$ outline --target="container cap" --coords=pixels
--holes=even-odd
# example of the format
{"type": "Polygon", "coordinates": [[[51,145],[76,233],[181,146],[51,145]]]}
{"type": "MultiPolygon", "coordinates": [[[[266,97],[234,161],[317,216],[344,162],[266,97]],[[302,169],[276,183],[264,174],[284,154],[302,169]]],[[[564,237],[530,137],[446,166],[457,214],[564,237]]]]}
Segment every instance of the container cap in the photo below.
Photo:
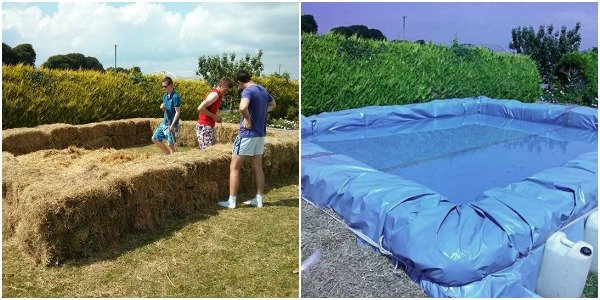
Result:
{"type": "Polygon", "coordinates": [[[580,253],[586,256],[591,256],[592,254],[592,250],[588,247],[581,247],[580,249],[580,253]]]}

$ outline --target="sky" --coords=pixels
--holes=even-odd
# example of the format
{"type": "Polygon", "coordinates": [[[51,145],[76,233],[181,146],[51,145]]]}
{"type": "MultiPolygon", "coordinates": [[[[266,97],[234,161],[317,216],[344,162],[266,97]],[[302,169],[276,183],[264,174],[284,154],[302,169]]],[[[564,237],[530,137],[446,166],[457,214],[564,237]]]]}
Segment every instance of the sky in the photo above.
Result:
{"type": "Polygon", "coordinates": [[[582,22],[580,32],[582,40],[579,50],[584,50],[598,46],[598,4],[594,2],[580,3],[541,2],[533,3],[476,3],[472,2],[468,3],[411,3],[406,3],[301,3],[301,14],[313,15],[317,23],[319,34],[325,34],[332,28],[340,26],[362,25],[381,30],[388,40],[403,39],[403,16],[405,16],[405,39],[410,41],[423,40],[439,44],[450,44],[455,36],[460,43],[495,45],[508,49],[511,38],[511,28],[532,26],[536,32],[540,25],[548,25],[553,24],[556,29],[565,26],[569,29],[575,28],[576,22],[582,22]]]}
{"type": "Polygon", "coordinates": [[[205,55],[217,55],[234,52],[241,58],[247,54],[255,56],[261,48],[264,53],[262,59],[264,66],[263,75],[278,72],[288,72],[294,80],[299,78],[299,3],[195,3],[191,2],[181,3],[162,2],[158,3],[139,2],[135,3],[96,2],[86,3],[63,2],[57,3],[28,3],[2,2],[2,42],[12,47],[25,43],[31,44],[36,52],[36,66],[40,65],[53,55],[75,53],[96,57],[105,68],[115,66],[115,43],[117,47],[117,67],[129,68],[139,66],[143,73],[164,73],[184,78],[194,77],[198,67],[198,57],[205,55]]]}

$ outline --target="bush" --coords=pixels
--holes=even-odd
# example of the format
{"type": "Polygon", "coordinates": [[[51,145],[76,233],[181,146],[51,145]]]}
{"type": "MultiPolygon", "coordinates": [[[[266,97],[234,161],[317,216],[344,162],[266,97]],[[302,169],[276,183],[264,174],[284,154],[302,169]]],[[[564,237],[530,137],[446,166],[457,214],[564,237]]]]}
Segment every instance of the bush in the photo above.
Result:
{"type": "Polygon", "coordinates": [[[451,47],[428,44],[388,42],[349,38],[331,34],[320,36],[309,34],[302,34],[302,114],[309,115],[327,111],[333,111],[372,105],[389,105],[422,102],[438,99],[470,97],[483,95],[494,98],[511,98],[531,103],[540,97],[540,76],[533,61],[524,55],[496,54],[486,49],[464,47],[459,45],[451,47]]]}
{"type": "MultiPolygon", "coordinates": [[[[142,117],[162,117],[162,112],[159,107],[162,100],[163,91],[160,87],[163,78],[159,76],[149,76],[136,73],[85,71],[77,71],[38,69],[28,66],[19,65],[15,66],[3,66],[2,113],[3,111],[2,125],[3,129],[19,127],[30,127],[42,124],[60,123],[77,124],[142,117]]],[[[196,80],[175,80],[174,84],[175,90],[182,96],[182,120],[197,120],[197,108],[210,89],[208,82],[196,80]]],[[[274,113],[287,117],[288,105],[298,105],[298,82],[269,77],[257,78],[257,81],[269,89],[278,103],[278,107],[274,113]]]]}
{"type": "Polygon", "coordinates": [[[547,95],[552,100],[560,102],[573,103],[585,105],[592,105],[597,102],[598,88],[598,54],[597,49],[581,53],[577,52],[564,55],[559,62],[554,73],[555,79],[553,84],[547,95]]]}
{"type": "Polygon", "coordinates": [[[253,78],[253,81],[265,87],[275,100],[277,105],[274,110],[270,112],[270,118],[277,119],[279,118],[297,121],[299,113],[298,109],[299,105],[299,86],[298,81],[289,79],[275,74],[275,75],[264,76],[259,78],[253,78]]]}

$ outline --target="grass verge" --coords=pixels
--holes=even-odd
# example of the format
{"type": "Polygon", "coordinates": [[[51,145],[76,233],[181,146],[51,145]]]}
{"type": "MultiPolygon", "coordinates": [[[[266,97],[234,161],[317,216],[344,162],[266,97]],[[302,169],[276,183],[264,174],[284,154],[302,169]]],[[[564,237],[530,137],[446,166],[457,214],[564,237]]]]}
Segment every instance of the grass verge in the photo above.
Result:
{"type": "MultiPolygon", "coordinates": [[[[261,209],[243,206],[233,210],[221,209],[215,204],[184,219],[174,220],[160,230],[129,235],[121,245],[88,258],[70,261],[59,267],[48,268],[36,265],[21,253],[12,239],[2,238],[2,297],[298,297],[298,176],[280,179],[277,183],[268,183],[272,188],[268,191],[265,206],[261,209]]],[[[241,194],[239,203],[253,196],[241,194]]]]}
{"type": "Polygon", "coordinates": [[[586,298],[598,298],[598,273],[594,272],[590,272],[588,275],[583,294],[582,296],[586,298]]]}

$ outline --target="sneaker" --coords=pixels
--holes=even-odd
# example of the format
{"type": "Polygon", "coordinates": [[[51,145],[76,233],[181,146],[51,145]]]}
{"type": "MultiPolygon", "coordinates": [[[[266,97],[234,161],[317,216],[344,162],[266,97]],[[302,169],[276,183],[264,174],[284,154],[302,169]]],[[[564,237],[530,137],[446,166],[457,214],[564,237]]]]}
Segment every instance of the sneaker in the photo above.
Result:
{"type": "Polygon", "coordinates": [[[255,198],[244,202],[244,204],[251,205],[257,207],[262,207],[263,205],[262,200],[255,198]]]}
{"type": "Polygon", "coordinates": [[[227,200],[226,201],[222,201],[218,202],[218,206],[219,205],[226,208],[232,209],[236,208],[236,203],[235,201],[227,200]]]}

